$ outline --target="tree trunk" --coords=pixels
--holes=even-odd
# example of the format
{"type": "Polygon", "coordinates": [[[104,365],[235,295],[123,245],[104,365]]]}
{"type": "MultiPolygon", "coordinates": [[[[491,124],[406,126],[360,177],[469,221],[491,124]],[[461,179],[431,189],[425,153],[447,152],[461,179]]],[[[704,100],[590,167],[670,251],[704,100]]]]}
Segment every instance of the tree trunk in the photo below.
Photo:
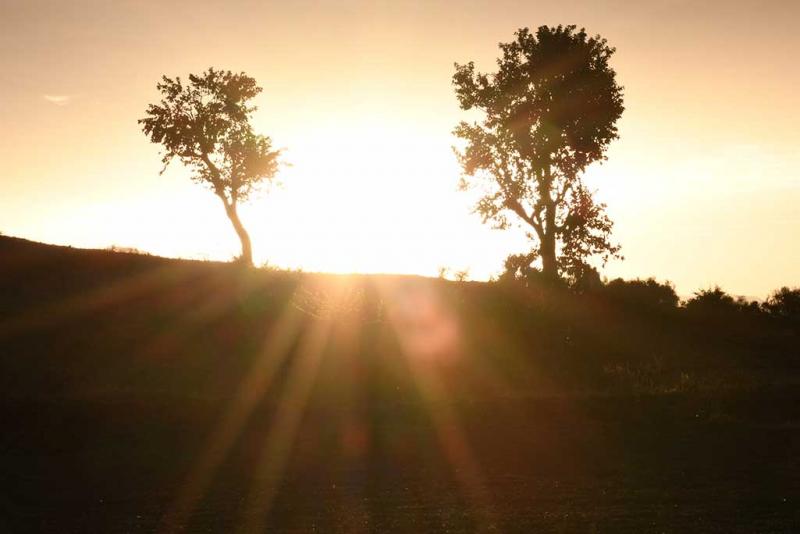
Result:
{"type": "Polygon", "coordinates": [[[237,211],[235,203],[229,203],[223,199],[227,216],[230,220],[241,242],[241,254],[239,259],[244,265],[253,266],[251,241],[248,233],[240,221],[237,211]]]}
{"type": "Polygon", "coordinates": [[[545,210],[545,222],[540,247],[540,253],[542,257],[542,273],[549,279],[554,280],[558,280],[558,268],[556,258],[556,239],[555,216],[556,207],[554,202],[551,201],[547,203],[545,210]]]}
{"type": "Polygon", "coordinates": [[[548,230],[545,234],[545,238],[541,241],[540,252],[542,259],[542,273],[548,278],[554,280],[558,279],[558,271],[555,250],[555,237],[554,232],[548,230]]]}

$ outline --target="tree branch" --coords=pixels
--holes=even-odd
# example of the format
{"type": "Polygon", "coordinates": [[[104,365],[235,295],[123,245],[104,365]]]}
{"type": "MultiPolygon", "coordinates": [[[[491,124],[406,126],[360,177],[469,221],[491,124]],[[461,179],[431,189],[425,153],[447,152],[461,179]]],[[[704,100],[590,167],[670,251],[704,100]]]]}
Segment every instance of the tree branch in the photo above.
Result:
{"type": "Polygon", "coordinates": [[[221,174],[219,170],[210,159],[207,153],[203,152],[199,156],[211,173],[211,182],[216,194],[222,199],[227,208],[231,203],[225,194],[224,188],[221,182],[221,174]]]}
{"type": "Polygon", "coordinates": [[[540,237],[543,235],[542,226],[533,216],[527,214],[524,208],[516,199],[506,198],[504,202],[505,206],[516,214],[531,226],[532,226],[540,237]]]}

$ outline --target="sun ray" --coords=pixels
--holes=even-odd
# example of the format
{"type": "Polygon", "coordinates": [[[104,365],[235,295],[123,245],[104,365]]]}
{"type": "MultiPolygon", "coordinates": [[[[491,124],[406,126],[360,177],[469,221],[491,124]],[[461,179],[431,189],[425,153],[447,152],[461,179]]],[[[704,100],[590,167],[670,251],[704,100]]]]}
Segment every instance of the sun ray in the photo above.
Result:
{"type": "Polygon", "coordinates": [[[68,318],[75,317],[115,305],[148,291],[176,282],[177,278],[187,276],[182,272],[166,266],[151,269],[77,295],[70,296],[54,302],[47,303],[43,305],[15,315],[0,323],[0,336],[11,335],[28,330],[50,326],[68,318]]]}
{"type": "Polygon", "coordinates": [[[314,320],[303,338],[280,401],[266,437],[260,462],[255,467],[252,485],[243,511],[241,532],[246,533],[264,532],[269,511],[282,479],[288,458],[320,365],[332,324],[330,319],[314,320]]]}
{"type": "Polygon", "coordinates": [[[385,294],[387,302],[394,303],[388,314],[389,322],[399,341],[412,375],[431,418],[442,451],[465,498],[471,505],[480,530],[484,530],[494,524],[491,499],[487,491],[479,465],[473,453],[448,394],[438,375],[438,370],[461,355],[461,337],[457,318],[452,310],[448,309],[431,284],[422,286],[406,287],[401,291],[382,283],[377,289],[385,294]]]}
{"type": "Polygon", "coordinates": [[[289,306],[271,328],[266,336],[263,348],[239,390],[237,396],[232,400],[223,417],[190,472],[178,496],[169,511],[162,520],[161,532],[173,532],[183,527],[186,520],[204,494],[215,474],[238,437],[251,414],[270,386],[278,370],[288,355],[302,324],[301,312],[289,306]]]}
{"type": "Polygon", "coordinates": [[[472,451],[456,412],[447,396],[446,391],[433,370],[422,365],[412,357],[410,361],[413,376],[429,412],[442,451],[450,464],[453,474],[472,510],[478,523],[477,531],[486,531],[494,522],[493,506],[479,464],[472,451]]]}
{"type": "Polygon", "coordinates": [[[337,278],[311,283],[311,288],[304,291],[303,285],[297,290],[306,294],[314,294],[321,289],[324,294],[319,297],[324,302],[315,308],[326,311],[321,315],[315,315],[304,332],[289,375],[286,380],[281,398],[277,405],[274,417],[267,432],[260,461],[255,467],[252,485],[242,513],[241,531],[245,533],[264,532],[268,515],[284,473],[287,460],[313,387],[334,325],[339,319],[337,312],[345,308],[352,291],[352,279],[337,278]]]}
{"type": "MultiPolygon", "coordinates": [[[[179,316],[180,321],[148,341],[139,351],[140,355],[163,353],[174,347],[195,329],[220,317],[235,306],[239,288],[229,285],[225,286],[230,280],[219,274],[206,280],[207,285],[204,293],[196,295],[200,297],[183,308],[179,316]],[[214,284],[221,281],[220,285],[214,284]]],[[[241,278],[233,282],[242,282],[241,278]]]]}

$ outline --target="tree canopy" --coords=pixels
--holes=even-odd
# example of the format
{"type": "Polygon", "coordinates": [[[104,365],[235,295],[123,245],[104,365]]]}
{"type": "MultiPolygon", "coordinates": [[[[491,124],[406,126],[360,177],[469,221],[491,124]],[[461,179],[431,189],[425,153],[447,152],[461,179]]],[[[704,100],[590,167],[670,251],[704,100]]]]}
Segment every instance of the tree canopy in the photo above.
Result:
{"type": "Polygon", "coordinates": [[[613,224],[606,214],[604,205],[595,202],[592,193],[583,183],[582,173],[593,162],[603,160],[609,143],[618,137],[616,123],[623,111],[623,91],[609,62],[615,50],[600,36],[591,37],[574,26],[542,27],[532,34],[528,28],[517,30],[514,41],[500,44],[501,55],[497,62],[498,70],[490,74],[477,72],[473,62],[457,64],[453,81],[462,110],[479,110],[483,116],[480,122],[461,122],[453,132],[466,143],[458,155],[463,171],[461,187],[465,189],[481,183],[484,193],[475,208],[485,221],[503,229],[510,224],[509,214],[527,224],[532,246],[530,262],[541,262],[541,269],[547,277],[566,276],[575,279],[587,271],[586,259],[599,255],[603,261],[617,254],[620,248],[609,240],[613,224]]]}

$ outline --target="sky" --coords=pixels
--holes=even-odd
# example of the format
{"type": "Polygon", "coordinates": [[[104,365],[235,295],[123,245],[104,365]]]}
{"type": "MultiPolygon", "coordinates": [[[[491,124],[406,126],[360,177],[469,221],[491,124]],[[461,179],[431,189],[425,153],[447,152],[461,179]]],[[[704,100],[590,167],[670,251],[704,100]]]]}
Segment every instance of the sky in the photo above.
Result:
{"type": "Polygon", "coordinates": [[[229,260],[240,246],[216,196],[192,182],[176,161],[162,176],[158,146],[150,144],[137,124],[148,104],[159,99],[155,85],[162,74],[184,76],[211,67],[248,72],[265,90],[256,100],[255,128],[285,150],[280,182],[242,208],[241,215],[253,238],[256,263],[310,271],[415,273],[435,276],[440,268],[469,272],[470,279],[482,280],[500,272],[505,256],[526,250],[522,230],[498,231],[485,226],[471,210],[475,194],[459,192],[452,128],[467,115],[459,109],[451,82],[454,62],[475,61],[480,70],[492,70],[500,42],[511,41],[517,28],[573,23],[605,38],[618,50],[611,62],[625,91],[625,110],[606,162],[589,168],[586,178],[615,222],[614,234],[626,259],[607,264],[603,277],[652,277],[673,282],[681,296],[718,284],[733,294],[761,298],[780,286],[800,284],[800,61],[800,3],[795,0],[731,1],[635,0],[581,1],[315,1],[269,2],[0,0],[0,233],[74,247],[132,247],[159,255],[229,260]]]}

